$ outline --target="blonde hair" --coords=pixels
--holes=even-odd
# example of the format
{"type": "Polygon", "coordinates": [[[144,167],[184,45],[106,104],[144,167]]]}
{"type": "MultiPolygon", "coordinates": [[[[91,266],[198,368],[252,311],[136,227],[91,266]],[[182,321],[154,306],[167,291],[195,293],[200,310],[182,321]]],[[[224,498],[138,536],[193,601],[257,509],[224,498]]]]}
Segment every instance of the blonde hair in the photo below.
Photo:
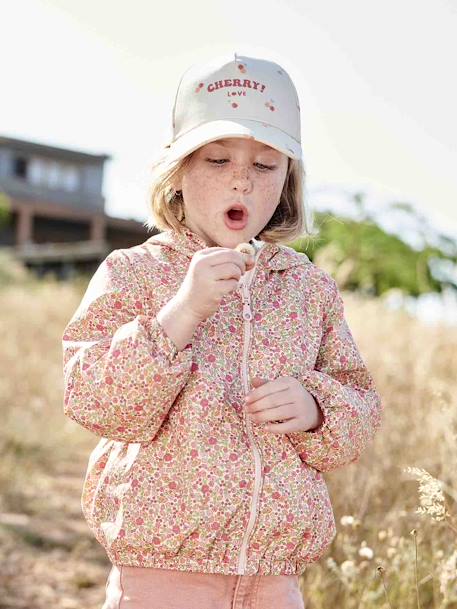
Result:
{"type": "MultiPolygon", "coordinates": [[[[303,161],[289,158],[287,171],[279,203],[274,213],[267,224],[255,238],[269,243],[288,243],[301,237],[314,237],[317,233],[313,225],[313,220],[305,200],[306,193],[305,174],[303,161]]],[[[151,185],[148,204],[150,215],[144,224],[148,229],[173,230],[182,233],[185,226],[185,221],[182,193],[177,195],[173,183],[182,177],[190,163],[193,152],[170,166],[166,163],[166,155],[152,164],[153,180],[151,185]]]]}

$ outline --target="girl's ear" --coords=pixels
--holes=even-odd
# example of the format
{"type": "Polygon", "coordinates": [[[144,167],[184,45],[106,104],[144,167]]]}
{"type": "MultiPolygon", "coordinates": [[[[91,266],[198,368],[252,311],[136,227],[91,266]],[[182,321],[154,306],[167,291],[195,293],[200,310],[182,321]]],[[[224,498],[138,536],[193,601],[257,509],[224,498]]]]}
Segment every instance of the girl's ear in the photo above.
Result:
{"type": "Polygon", "coordinates": [[[172,182],[171,185],[174,194],[178,194],[182,192],[182,190],[180,187],[180,183],[178,182],[172,182]]]}
{"type": "Polygon", "coordinates": [[[182,179],[175,178],[171,183],[172,187],[175,192],[178,191],[182,191],[182,179]]]}

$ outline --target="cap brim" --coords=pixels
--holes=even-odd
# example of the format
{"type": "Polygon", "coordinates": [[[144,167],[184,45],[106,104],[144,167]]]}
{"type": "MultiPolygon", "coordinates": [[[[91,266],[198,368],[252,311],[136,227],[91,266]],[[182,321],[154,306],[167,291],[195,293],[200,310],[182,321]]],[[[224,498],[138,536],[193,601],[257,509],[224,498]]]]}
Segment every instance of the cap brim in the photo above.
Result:
{"type": "Polygon", "coordinates": [[[203,145],[219,139],[231,137],[250,138],[275,148],[287,156],[297,160],[302,159],[302,151],[300,143],[276,127],[257,121],[244,119],[239,121],[219,120],[205,123],[193,129],[180,137],[164,149],[162,156],[164,161],[171,164],[180,160],[203,145]]]}

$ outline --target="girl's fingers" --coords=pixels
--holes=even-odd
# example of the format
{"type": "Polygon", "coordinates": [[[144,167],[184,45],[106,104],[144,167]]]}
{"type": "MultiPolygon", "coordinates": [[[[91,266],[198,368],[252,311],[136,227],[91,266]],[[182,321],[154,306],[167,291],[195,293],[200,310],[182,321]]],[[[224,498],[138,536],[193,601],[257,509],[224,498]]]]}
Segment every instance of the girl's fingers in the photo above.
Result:
{"type": "Polygon", "coordinates": [[[254,257],[249,254],[243,253],[231,248],[216,247],[201,249],[200,257],[205,259],[210,266],[212,268],[229,263],[235,264],[240,268],[241,274],[252,269],[255,265],[254,257]]]}
{"type": "Polygon", "coordinates": [[[235,250],[241,253],[245,262],[247,271],[254,267],[255,263],[255,249],[251,244],[247,243],[242,243],[236,246],[235,250]]]}
{"type": "Polygon", "coordinates": [[[199,252],[201,256],[207,256],[207,255],[215,253],[216,251],[225,250],[228,248],[220,247],[215,247],[217,246],[213,247],[209,247],[201,250],[199,252]]]}
{"type": "Polygon", "coordinates": [[[240,275],[244,274],[244,270],[239,267],[236,263],[230,262],[226,262],[228,263],[223,263],[216,265],[211,268],[217,268],[218,266],[216,275],[214,278],[217,280],[229,279],[233,278],[239,281],[240,275]]]}
{"type": "Polygon", "coordinates": [[[255,262],[253,257],[249,257],[246,261],[246,269],[248,270],[252,269],[255,265],[255,262]]]}

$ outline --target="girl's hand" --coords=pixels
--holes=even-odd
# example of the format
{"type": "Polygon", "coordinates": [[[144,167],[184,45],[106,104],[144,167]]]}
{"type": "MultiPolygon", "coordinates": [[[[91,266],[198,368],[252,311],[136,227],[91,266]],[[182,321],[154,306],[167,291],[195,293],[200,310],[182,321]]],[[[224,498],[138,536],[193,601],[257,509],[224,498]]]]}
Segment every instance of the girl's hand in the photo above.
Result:
{"type": "Polygon", "coordinates": [[[236,288],[242,275],[254,265],[254,257],[230,248],[218,247],[209,247],[198,251],[194,254],[185,277],[174,299],[181,305],[199,322],[203,321],[214,313],[218,308],[223,297],[236,288]]]}
{"type": "Polygon", "coordinates": [[[284,376],[271,381],[256,377],[252,379],[253,390],[248,393],[245,399],[246,403],[246,409],[252,422],[259,424],[265,424],[262,428],[272,432],[285,434],[298,431],[307,431],[317,427],[324,421],[324,416],[315,399],[296,378],[288,376],[284,376]],[[275,421],[283,421],[285,422],[271,423],[275,421]]]}
{"type": "Polygon", "coordinates": [[[247,243],[242,243],[236,246],[235,250],[241,252],[243,256],[246,263],[246,270],[248,271],[255,266],[255,249],[251,244],[247,243]]]}

